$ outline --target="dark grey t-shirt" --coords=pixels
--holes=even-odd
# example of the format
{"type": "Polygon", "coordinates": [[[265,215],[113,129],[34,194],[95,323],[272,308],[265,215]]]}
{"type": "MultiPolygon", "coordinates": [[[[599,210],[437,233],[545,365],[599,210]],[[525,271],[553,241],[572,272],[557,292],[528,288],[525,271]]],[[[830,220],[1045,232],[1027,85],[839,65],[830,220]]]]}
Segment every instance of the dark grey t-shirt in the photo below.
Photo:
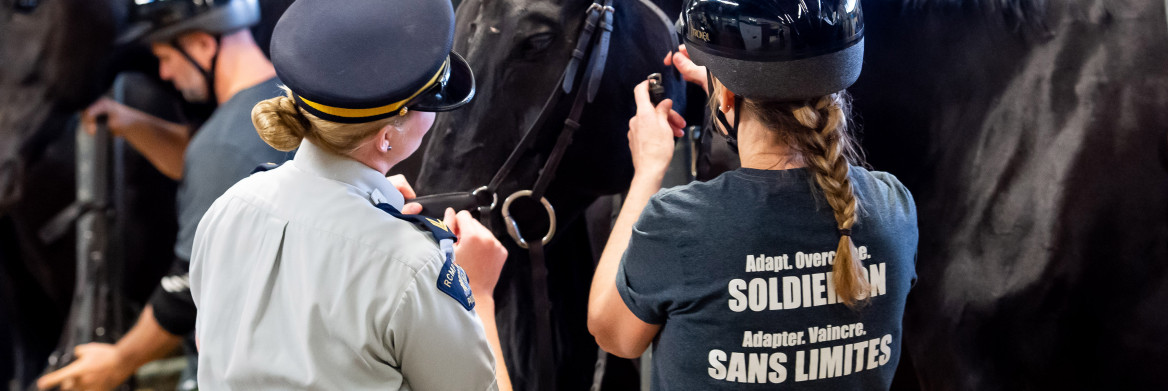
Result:
{"type": "Polygon", "coordinates": [[[852,232],[858,253],[875,293],[868,306],[857,312],[839,302],[833,291],[831,264],[839,239],[831,209],[819,193],[807,169],[777,170],[737,169],[705,183],[695,183],[662,191],[652,198],[636,224],[617,275],[617,287],[625,303],[642,321],[663,325],[653,349],[653,390],[768,389],[828,390],[888,390],[900,356],[903,313],[906,297],[916,278],[915,261],[918,238],[915,206],[907,189],[890,174],[852,167],[850,176],[863,212],[852,232]]]}
{"type": "Polygon", "coordinates": [[[184,261],[189,261],[195,232],[199,222],[212,203],[234,184],[249,175],[258,166],[265,163],[281,163],[291,158],[293,153],[277,151],[260,138],[251,121],[251,111],[258,102],[281,95],[282,91],[278,88],[279,80],[272,78],[237,93],[232,98],[220,105],[194,136],[185,152],[183,177],[178,191],[177,202],[179,218],[179,232],[175,246],[175,256],[184,261]]]}

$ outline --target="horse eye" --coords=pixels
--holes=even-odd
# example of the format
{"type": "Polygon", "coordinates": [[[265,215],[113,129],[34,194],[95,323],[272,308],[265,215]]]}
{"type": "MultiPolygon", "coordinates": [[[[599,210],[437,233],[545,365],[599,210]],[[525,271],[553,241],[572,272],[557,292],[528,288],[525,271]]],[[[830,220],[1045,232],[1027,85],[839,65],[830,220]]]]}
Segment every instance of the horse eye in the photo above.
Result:
{"type": "Polygon", "coordinates": [[[529,58],[539,54],[549,48],[555,37],[554,33],[547,32],[545,33],[540,33],[530,36],[524,40],[520,47],[520,53],[522,57],[529,58]]]}

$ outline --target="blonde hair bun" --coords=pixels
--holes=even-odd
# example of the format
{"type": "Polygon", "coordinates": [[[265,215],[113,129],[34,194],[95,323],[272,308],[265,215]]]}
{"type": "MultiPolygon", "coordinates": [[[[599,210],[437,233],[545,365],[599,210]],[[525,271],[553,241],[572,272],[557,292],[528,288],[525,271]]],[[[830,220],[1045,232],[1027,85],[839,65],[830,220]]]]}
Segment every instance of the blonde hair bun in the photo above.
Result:
{"type": "Polygon", "coordinates": [[[290,151],[297,148],[308,132],[308,121],[300,112],[293,99],[287,96],[280,96],[262,101],[255,105],[251,113],[252,121],[259,135],[267,144],[280,151],[290,151]]]}

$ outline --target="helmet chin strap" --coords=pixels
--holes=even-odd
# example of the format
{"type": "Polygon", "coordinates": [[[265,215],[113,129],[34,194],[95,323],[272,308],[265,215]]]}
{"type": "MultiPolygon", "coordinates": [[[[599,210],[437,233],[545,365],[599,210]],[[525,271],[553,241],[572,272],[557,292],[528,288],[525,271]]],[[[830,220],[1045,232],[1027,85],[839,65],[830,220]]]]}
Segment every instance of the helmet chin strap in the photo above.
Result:
{"type": "MultiPolygon", "coordinates": [[[[737,138],[739,123],[741,116],[740,111],[743,101],[742,96],[734,94],[734,121],[732,126],[721,109],[715,109],[715,116],[727,133],[715,132],[716,134],[722,135],[729,147],[735,154],[739,153],[737,138]]],[[[712,74],[707,70],[707,84],[711,89],[713,85],[712,78],[712,74]]],[[[712,95],[708,99],[715,99],[712,95]]]]}
{"type": "Polygon", "coordinates": [[[214,86],[215,82],[215,73],[217,65],[217,61],[221,48],[221,36],[217,34],[212,36],[214,37],[216,45],[215,51],[212,57],[210,68],[206,69],[201,66],[179,43],[177,38],[171,41],[171,45],[181,54],[203,75],[207,90],[208,103],[217,106],[218,102],[214,86]]]}

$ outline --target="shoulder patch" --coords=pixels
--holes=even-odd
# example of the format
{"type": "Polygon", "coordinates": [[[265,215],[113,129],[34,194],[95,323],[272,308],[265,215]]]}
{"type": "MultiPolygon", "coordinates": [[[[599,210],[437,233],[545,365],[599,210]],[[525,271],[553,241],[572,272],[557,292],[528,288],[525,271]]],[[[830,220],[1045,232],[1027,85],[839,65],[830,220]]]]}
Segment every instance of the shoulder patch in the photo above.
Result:
{"type": "Polygon", "coordinates": [[[437,288],[454,299],[468,311],[473,309],[475,305],[475,301],[473,297],[468,278],[464,270],[453,262],[452,256],[448,253],[445,261],[440,271],[437,282],[437,288]]]}

